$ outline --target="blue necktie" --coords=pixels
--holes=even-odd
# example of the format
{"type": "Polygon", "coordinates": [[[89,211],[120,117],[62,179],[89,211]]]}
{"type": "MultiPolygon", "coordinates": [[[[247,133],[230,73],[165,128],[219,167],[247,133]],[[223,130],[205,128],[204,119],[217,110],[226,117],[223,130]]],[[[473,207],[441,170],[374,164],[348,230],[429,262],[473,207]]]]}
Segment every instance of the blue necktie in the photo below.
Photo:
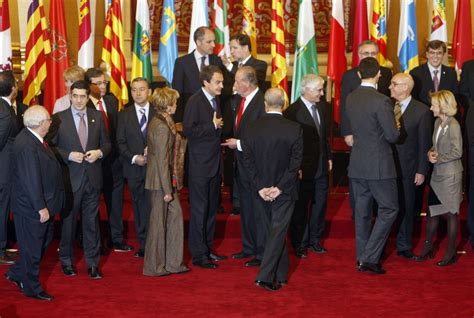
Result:
{"type": "Polygon", "coordinates": [[[141,131],[144,138],[146,139],[147,135],[147,120],[145,112],[145,109],[141,108],[143,109],[140,109],[141,114],[140,123],[139,121],[141,131]]]}

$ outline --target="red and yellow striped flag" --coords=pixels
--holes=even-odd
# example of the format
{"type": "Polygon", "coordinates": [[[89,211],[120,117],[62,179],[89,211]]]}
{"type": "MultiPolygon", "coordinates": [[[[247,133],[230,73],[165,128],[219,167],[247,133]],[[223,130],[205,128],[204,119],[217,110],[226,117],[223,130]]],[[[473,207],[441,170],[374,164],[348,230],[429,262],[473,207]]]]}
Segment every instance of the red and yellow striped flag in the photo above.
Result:
{"type": "Polygon", "coordinates": [[[41,94],[41,85],[46,77],[46,54],[51,53],[51,46],[49,40],[47,24],[42,0],[31,0],[28,10],[27,26],[26,33],[27,34],[25,60],[24,77],[23,103],[29,105],[38,104],[36,97],[41,94]]]}
{"type": "Polygon", "coordinates": [[[255,15],[254,0],[243,0],[243,32],[249,36],[251,44],[251,53],[254,58],[257,58],[257,33],[255,15]]]}
{"type": "Polygon", "coordinates": [[[122,16],[120,0],[112,0],[112,3],[107,12],[106,23],[104,34],[104,43],[102,51],[102,60],[107,64],[107,71],[110,75],[110,92],[119,100],[119,108],[122,108],[128,101],[128,95],[126,73],[126,66],[124,53],[122,16]]]}
{"type": "MultiPolygon", "coordinates": [[[[272,17],[271,26],[272,40],[271,45],[272,67],[272,74],[271,81],[272,87],[277,87],[283,89],[287,96],[288,92],[287,71],[286,59],[285,38],[284,13],[282,0],[272,0],[272,17]]],[[[285,97],[288,101],[288,96],[285,97]]]]}

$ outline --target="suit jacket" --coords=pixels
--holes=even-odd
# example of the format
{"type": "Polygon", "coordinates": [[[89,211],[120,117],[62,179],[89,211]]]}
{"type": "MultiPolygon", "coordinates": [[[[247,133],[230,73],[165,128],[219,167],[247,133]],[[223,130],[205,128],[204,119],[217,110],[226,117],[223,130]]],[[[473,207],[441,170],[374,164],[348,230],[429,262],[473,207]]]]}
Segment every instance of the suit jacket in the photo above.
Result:
{"type": "Polygon", "coordinates": [[[190,97],[186,106],[183,122],[184,135],[188,137],[189,173],[190,176],[205,177],[213,177],[220,172],[221,162],[221,133],[222,129],[216,129],[213,121],[214,111],[209,101],[201,89],[190,97]]]}
{"type": "Polygon", "coordinates": [[[50,148],[44,147],[37,137],[32,134],[26,127],[16,137],[13,148],[13,177],[12,208],[14,213],[30,219],[39,220],[40,215],[38,211],[44,208],[48,208],[50,215],[53,216],[63,208],[64,200],[64,188],[61,167],[54,154],[50,148]]]}
{"type": "Polygon", "coordinates": [[[174,148],[175,136],[171,131],[166,122],[161,116],[154,116],[148,127],[148,166],[146,172],[145,188],[149,190],[154,190],[161,191],[166,194],[170,194],[173,193],[172,173],[173,173],[174,148]]]}
{"type": "MultiPolygon", "coordinates": [[[[341,86],[340,112],[341,130],[341,135],[346,136],[351,134],[351,132],[347,115],[346,99],[349,94],[360,86],[361,80],[357,73],[358,69],[356,67],[345,72],[342,79],[341,86]]],[[[390,92],[389,88],[391,81],[392,75],[392,71],[386,67],[380,66],[381,76],[377,86],[377,90],[381,93],[387,96],[390,96],[390,92]]]]}
{"type": "MultiPolygon", "coordinates": [[[[199,79],[199,66],[197,65],[193,51],[190,53],[176,59],[173,74],[172,87],[178,91],[180,95],[178,102],[177,109],[174,118],[176,122],[182,122],[188,99],[199,90],[201,89],[201,83],[199,79]]],[[[221,59],[213,54],[209,56],[209,64],[218,66],[222,69],[224,69],[221,59]]]]}
{"type": "MultiPolygon", "coordinates": [[[[144,180],[146,173],[147,166],[140,166],[132,163],[132,157],[138,154],[144,155],[144,151],[147,146],[147,141],[142,134],[135,108],[133,101],[121,112],[119,113],[118,120],[116,139],[118,150],[121,156],[124,176],[128,179],[135,179],[144,180]]],[[[149,124],[155,116],[154,108],[150,105],[148,119],[149,124]]],[[[147,130],[151,129],[148,126],[147,130]]]]}
{"type": "Polygon", "coordinates": [[[427,106],[419,102],[412,98],[401,118],[400,136],[394,148],[395,160],[399,177],[412,179],[418,173],[426,176],[429,168],[429,163],[427,157],[427,151],[431,148],[432,124],[432,115],[427,106]]]}
{"type": "Polygon", "coordinates": [[[260,89],[259,89],[250,102],[245,110],[243,114],[238,128],[235,127],[237,115],[239,113],[242,96],[237,95],[235,99],[235,103],[236,107],[234,112],[232,121],[233,125],[233,134],[235,138],[240,139],[242,132],[244,132],[252,122],[256,120],[265,114],[264,95],[260,89]]]}
{"type": "Polygon", "coordinates": [[[47,138],[53,150],[58,158],[67,168],[68,172],[65,176],[66,185],[66,189],[69,190],[69,185],[72,186],[70,190],[74,192],[78,190],[82,182],[83,178],[86,174],[90,182],[96,190],[100,190],[103,184],[102,173],[102,161],[110,152],[111,148],[111,144],[103,122],[103,116],[101,112],[91,108],[86,108],[87,114],[88,136],[87,145],[85,151],[82,148],[76,127],[74,121],[71,108],[53,115],[53,122],[49,132],[47,138]],[[78,163],[67,160],[71,152],[84,152],[99,149],[103,152],[103,158],[97,160],[91,164],[85,161],[78,163]]]}
{"type": "Polygon", "coordinates": [[[301,165],[303,154],[303,133],[300,125],[283,117],[281,114],[271,114],[266,114],[257,120],[250,124],[243,137],[243,159],[245,167],[249,172],[252,182],[252,186],[255,191],[265,188],[275,186],[279,188],[283,193],[278,197],[281,200],[298,200],[298,189],[297,185],[298,177],[298,171],[301,165]]]}
{"type": "Polygon", "coordinates": [[[437,140],[436,139],[437,131],[441,124],[441,120],[438,117],[435,122],[433,134],[433,145],[432,149],[438,152],[438,157],[437,161],[433,166],[432,178],[436,178],[438,176],[443,176],[455,174],[463,171],[463,167],[461,161],[463,148],[462,147],[462,136],[459,124],[455,118],[449,117],[447,120],[440,133],[437,140]]]}
{"type": "Polygon", "coordinates": [[[285,118],[298,123],[301,125],[303,133],[303,157],[301,167],[303,179],[313,179],[314,177],[328,174],[328,160],[332,158],[327,132],[328,124],[328,104],[322,101],[318,103],[317,107],[320,118],[320,134],[318,131],[315,123],[311,114],[300,97],[296,102],[291,105],[284,113],[285,118]]]}
{"type": "Polygon", "coordinates": [[[10,183],[11,177],[11,161],[13,145],[14,140],[19,130],[18,126],[19,126],[17,117],[12,107],[2,98],[0,98],[0,167],[2,167],[2,173],[0,173],[0,185],[6,185],[10,183]]]}
{"type": "Polygon", "coordinates": [[[472,107],[467,110],[466,120],[465,123],[466,131],[466,135],[467,145],[469,153],[469,156],[470,174],[474,174],[474,107],[472,107]]]}
{"type": "Polygon", "coordinates": [[[372,87],[361,86],[348,96],[347,101],[347,113],[354,140],[350,156],[349,169],[349,177],[354,178],[370,180],[379,180],[393,178],[397,177],[391,145],[396,142],[399,136],[399,132],[396,127],[392,101],[388,97],[378,92],[372,87]]]}
{"type": "Polygon", "coordinates": [[[467,108],[474,104],[474,60],[470,60],[465,62],[462,67],[461,78],[459,84],[459,92],[461,96],[461,102],[464,107],[467,108]]]}
{"type": "MultiPolygon", "coordinates": [[[[412,92],[412,96],[416,99],[427,105],[431,105],[429,93],[434,91],[434,88],[431,74],[427,63],[419,66],[410,71],[410,75],[414,78],[415,85],[412,92]]],[[[448,90],[452,92],[457,99],[458,95],[457,81],[457,75],[454,69],[448,66],[442,65],[441,70],[439,86],[439,90],[448,90]]]]}
{"type": "MultiPolygon", "coordinates": [[[[268,65],[265,61],[256,59],[251,56],[248,60],[243,66],[250,66],[254,68],[256,72],[258,83],[259,88],[265,91],[265,87],[267,70],[268,65]]],[[[224,87],[224,94],[230,96],[233,92],[233,87],[235,79],[235,75],[238,69],[238,62],[234,61],[232,64],[232,68],[230,72],[225,66],[226,81],[224,87]]]]}

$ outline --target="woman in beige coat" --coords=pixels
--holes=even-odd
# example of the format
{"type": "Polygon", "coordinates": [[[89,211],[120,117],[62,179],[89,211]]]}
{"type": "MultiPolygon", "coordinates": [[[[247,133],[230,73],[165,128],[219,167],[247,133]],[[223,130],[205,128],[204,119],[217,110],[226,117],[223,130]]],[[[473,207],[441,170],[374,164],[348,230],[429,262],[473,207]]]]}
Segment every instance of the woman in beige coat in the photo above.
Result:
{"type": "Polygon", "coordinates": [[[462,153],[462,136],[460,126],[456,119],[453,116],[457,113],[456,102],[454,96],[450,91],[442,90],[431,94],[431,110],[436,118],[433,136],[433,146],[428,153],[428,159],[433,165],[433,169],[430,184],[430,191],[428,199],[429,211],[429,216],[427,220],[427,236],[422,254],[418,258],[420,261],[433,256],[433,246],[432,242],[438,226],[440,216],[444,214],[447,216],[448,225],[448,246],[446,251],[442,260],[437,263],[438,266],[447,266],[456,262],[456,239],[458,231],[458,218],[462,196],[462,173],[463,169],[461,161],[462,153]]]}
{"type": "Polygon", "coordinates": [[[149,276],[164,276],[173,273],[189,272],[189,268],[183,264],[183,218],[177,190],[177,177],[178,173],[176,167],[179,147],[174,147],[177,136],[175,125],[171,116],[176,111],[176,102],[179,95],[175,90],[166,87],[161,89],[156,89],[151,98],[151,104],[155,110],[155,116],[147,126],[147,170],[145,184],[145,188],[151,191],[151,209],[145,250],[143,274],[149,276]]]}

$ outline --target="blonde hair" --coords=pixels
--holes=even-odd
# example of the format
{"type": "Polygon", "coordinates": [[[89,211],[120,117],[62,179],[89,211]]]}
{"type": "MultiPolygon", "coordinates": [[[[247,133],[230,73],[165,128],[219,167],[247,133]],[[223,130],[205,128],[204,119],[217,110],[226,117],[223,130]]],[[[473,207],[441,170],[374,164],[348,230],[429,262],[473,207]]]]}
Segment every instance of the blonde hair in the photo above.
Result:
{"type": "Polygon", "coordinates": [[[85,71],[79,66],[75,65],[68,68],[64,71],[63,76],[64,80],[67,81],[75,82],[79,80],[84,80],[85,71]]]}
{"type": "Polygon", "coordinates": [[[449,116],[454,116],[457,112],[457,104],[454,96],[453,93],[447,90],[441,90],[436,92],[430,93],[431,101],[435,100],[439,103],[440,113],[449,116]]]}
{"type": "Polygon", "coordinates": [[[164,87],[162,88],[156,88],[153,93],[150,100],[151,104],[154,108],[157,113],[162,113],[167,111],[168,106],[172,106],[176,102],[179,97],[178,91],[168,87],[164,87]]]}

